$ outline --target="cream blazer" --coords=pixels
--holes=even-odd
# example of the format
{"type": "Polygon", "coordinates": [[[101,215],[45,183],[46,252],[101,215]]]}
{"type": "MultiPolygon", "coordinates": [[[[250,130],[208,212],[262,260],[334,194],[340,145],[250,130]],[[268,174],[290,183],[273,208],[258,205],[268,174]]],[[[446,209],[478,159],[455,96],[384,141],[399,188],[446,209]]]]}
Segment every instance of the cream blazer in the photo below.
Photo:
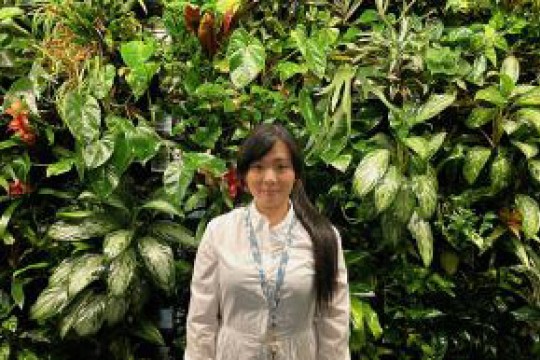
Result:
{"type": "MultiPolygon", "coordinates": [[[[191,285],[191,297],[186,327],[187,341],[184,360],[267,360],[266,343],[269,318],[268,307],[261,288],[255,263],[252,257],[245,221],[247,207],[240,207],[213,219],[208,225],[199,245],[196,257],[191,285]]],[[[315,314],[314,264],[311,239],[298,219],[292,230],[293,239],[289,252],[289,257],[277,315],[277,360],[349,360],[349,312],[350,308],[346,269],[339,234],[338,263],[338,288],[329,309],[315,314]]],[[[261,251],[262,261],[268,280],[274,282],[279,260],[279,254],[285,243],[288,226],[294,215],[292,205],[284,220],[271,227],[265,217],[257,211],[255,204],[250,202],[250,215],[261,251]]]]}

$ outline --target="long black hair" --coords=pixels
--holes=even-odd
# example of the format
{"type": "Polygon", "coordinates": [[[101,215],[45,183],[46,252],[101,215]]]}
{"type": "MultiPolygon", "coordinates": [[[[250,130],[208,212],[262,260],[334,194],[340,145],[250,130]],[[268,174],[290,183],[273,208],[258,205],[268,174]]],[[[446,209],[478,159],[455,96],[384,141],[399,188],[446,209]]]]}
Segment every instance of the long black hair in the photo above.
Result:
{"type": "Polygon", "coordinates": [[[259,160],[269,152],[278,140],[283,141],[288,148],[296,178],[291,195],[292,204],[296,215],[310,236],[313,244],[313,253],[315,265],[315,282],[317,306],[320,310],[326,307],[332,299],[337,285],[338,260],[338,239],[330,221],[323,215],[317,209],[309,199],[303,186],[304,176],[304,162],[302,153],[295,140],[287,129],[279,124],[261,124],[256,127],[241,145],[237,160],[238,177],[245,184],[245,178],[251,164],[259,160]]]}

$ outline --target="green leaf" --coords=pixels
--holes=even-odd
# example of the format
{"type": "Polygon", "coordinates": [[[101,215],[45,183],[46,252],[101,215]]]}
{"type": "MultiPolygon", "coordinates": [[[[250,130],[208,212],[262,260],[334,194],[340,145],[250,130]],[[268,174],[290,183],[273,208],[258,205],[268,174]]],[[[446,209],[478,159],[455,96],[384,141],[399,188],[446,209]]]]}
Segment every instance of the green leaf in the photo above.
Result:
{"type": "Polygon", "coordinates": [[[161,346],[165,346],[165,342],[158,328],[153,324],[149,320],[142,319],[136,326],[133,330],[133,334],[155,345],[161,346]]]}
{"type": "Polygon", "coordinates": [[[163,213],[177,216],[182,218],[183,214],[174,204],[167,200],[163,199],[155,199],[147,202],[141,206],[141,209],[154,210],[163,213]]]}
{"type": "Polygon", "coordinates": [[[115,165],[109,162],[97,168],[90,171],[88,175],[88,181],[89,185],[93,192],[103,199],[109,197],[119,184],[122,173],[117,169],[115,165]]]}
{"type": "Polygon", "coordinates": [[[525,93],[518,97],[515,101],[515,105],[520,106],[536,106],[540,105],[540,86],[537,86],[525,93]]]}
{"type": "Polygon", "coordinates": [[[0,8],[0,21],[2,21],[16,17],[23,16],[25,12],[20,8],[18,7],[8,7],[10,6],[6,7],[0,8]]]}
{"type": "Polygon", "coordinates": [[[390,152],[385,149],[379,149],[371,152],[366,155],[359,164],[353,176],[353,189],[358,197],[362,197],[371,191],[386,172],[390,157],[390,152]]]}
{"type": "Polygon", "coordinates": [[[64,286],[59,286],[57,287],[50,287],[45,289],[38,297],[36,301],[30,310],[30,318],[35,320],[42,321],[58,314],[63,310],[68,303],[68,297],[67,292],[64,286]]]}
{"type": "Polygon", "coordinates": [[[509,98],[513,92],[515,85],[512,81],[512,80],[509,76],[505,74],[501,74],[500,77],[499,86],[499,90],[502,96],[506,98],[509,98]]]}
{"type": "Polygon", "coordinates": [[[472,129],[478,128],[490,122],[494,119],[498,112],[497,108],[486,108],[478,107],[473,109],[465,123],[466,126],[472,129]]]}
{"type": "Polygon", "coordinates": [[[92,294],[85,298],[86,301],[77,307],[76,315],[72,324],[72,327],[79,336],[89,336],[98,332],[102,325],[105,319],[105,308],[107,304],[107,296],[100,294],[92,294]]]}
{"type": "Polygon", "coordinates": [[[154,238],[147,236],[139,240],[138,246],[140,255],[142,256],[145,265],[156,285],[167,293],[171,294],[174,289],[175,281],[175,272],[174,257],[170,246],[163,244],[154,238]]]}
{"type": "Polygon", "coordinates": [[[519,62],[515,56],[511,55],[510,55],[503,60],[501,67],[500,73],[503,74],[507,75],[511,80],[513,84],[516,84],[518,80],[520,71],[519,62]]]}
{"type": "Polygon", "coordinates": [[[475,100],[483,100],[500,107],[504,106],[506,104],[507,100],[499,91],[495,86],[490,86],[490,87],[483,89],[479,90],[476,94],[475,96],[475,100]]]}
{"type": "Polygon", "coordinates": [[[437,193],[438,185],[437,180],[435,176],[431,171],[427,175],[417,175],[412,177],[411,182],[412,180],[413,192],[415,193],[418,203],[417,213],[421,217],[425,219],[431,218],[436,209],[437,201],[437,193]]]}
{"type": "Polygon", "coordinates": [[[92,282],[100,278],[101,275],[104,271],[104,258],[102,255],[92,254],[87,254],[78,258],[74,264],[69,275],[67,290],[69,299],[72,299],[92,282]]]}
{"type": "Polygon", "coordinates": [[[97,215],[82,219],[80,222],[69,222],[62,220],[52,224],[47,233],[47,236],[58,241],[78,241],[90,239],[96,237],[101,237],[107,234],[111,231],[118,229],[118,225],[115,220],[105,216],[97,215]]]}
{"type": "Polygon", "coordinates": [[[173,222],[167,221],[159,221],[152,224],[150,228],[150,233],[154,236],[162,240],[167,242],[190,247],[195,248],[197,247],[198,243],[190,230],[179,224],[173,222]]]}
{"type": "Polygon", "coordinates": [[[11,203],[3,213],[1,217],[0,218],[0,239],[4,237],[6,233],[8,225],[14,212],[19,205],[21,204],[21,200],[17,200],[12,202],[11,203]]]}
{"type": "Polygon", "coordinates": [[[428,144],[429,152],[428,159],[430,159],[436,154],[443,144],[447,134],[446,132],[441,132],[432,136],[430,140],[429,141],[429,146],[428,144]]]}
{"type": "Polygon", "coordinates": [[[145,42],[136,40],[125,43],[122,43],[120,47],[120,53],[124,62],[131,68],[135,68],[143,64],[149,60],[155,51],[155,46],[154,42],[145,42]]]}
{"type": "Polygon", "coordinates": [[[314,74],[320,78],[324,76],[327,64],[327,55],[329,48],[336,40],[339,33],[336,29],[323,29],[319,31],[310,38],[306,38],[305,27],[302,25],[298,25],[296,29],[291,31],[291,37],[299,50],[306,61],[308,67],[314,74]]]}
{"type": "Polygon", "coordinates": [[[540,182],[540,160],[532,159],[531,158],[528,162],[528,166],[530,174],[534,180],[536,180],[539,184],[540,182]]]}
{"type": "Polygon", "coordinates": [[[385,210],[391,205],[395,198],[399,190],[401,183],[401,175],[399,171],[396,166],[391,165],[386,173],[380,182],[376,186],[374,192],[375,205],[379,213],[385,210]]]}
{"type": "Polygon", "coordinates": [[[504,151],[499,151],[496,157],[491,166],[490,172],[491,186],[492,190],[496,191],[500,191],[506,187],[510,184],[511,178],[512,166],[510,161],[506,155],[504,151]]]}
{"type": "Polygon", "coordinates": [[[539,134],[540,136],[540,110],[536,109],[528,108],[522,108],[517,111],[515,117],[520,121],[526,122],[528,124],[536,130],[537,134],[539,134]]]}
{"type": "Polygon", "coordinates": [[[538,232],[540,228],[540,210],[538,204],[532,197],[521,194],[517,194],[515,200],[516,206],[518,210],[522,216],[522,222],[521,227],[526,239],[533,238],[538,232]]]}
{"type": "Polygon", "coordinates": [[[279,77],[281,82],[285,82],[292,77],[297,74],[304,74],[308,71],[307,67],[303,64],[299,64],[286,61],[278,63],[275,70],[279,73],[279,77]]]}
{"type": "Polygon", "coordinates": [[[129,246],[132,240],[133,235],[133,231],[123,229],[115,231],[109,233],[105,236],[103,244],[103,253],[108,259],[112,259],[116,257],[126,250],[129,246]]]}
{"type": "Polygon", "coordinates": [[[147,62],[149,63],[140,64],[135,67],[129,69],[129,71],[126,76],[126,80],[133,92],[136,98],[137,99],[145,93],[148,88],[151,81],[153,77],[157,72],[159,70],[160,64],[156,62],[147,62]]]}
{"type": "Polygon", "coordinates": [[[434,117],[439,114],[451,105],[456,99],[456,92],[451,94],[434,94],[430,96],[426,103],[419,107],[414,118],[415,119],[411,119],[411,125],[419,124],[428,120],[434,117]]]}
{"type": "Polygon", "coordinates": [[[85,162],[86,167],[92,169],[96,168],[102,165],[112,156],[115,146],[114,135],[108,134],[101,139],[92,142],[85,146],[83,150],[83,158],[85,162]]]}
{"type": "Polygon", "coordinates": [[[152,127],[148,125],[144,120],[140,120],[138,126],[134,130],[134,132],[129,139],[129,144],[135,160],[145,164],[150,159],[157,154],[162,144],[161,138],[159,136],[152,127]]]}
{"type": "Polygon", "coordinates": [[[319,133],[321,125],[321,120],[316,111],[311,98],[308,91],[304,88],[301,89],[298,99],[300,112],[305,121],[306,127],[309,133],[314,134],[319,133]]]}
{"type": "Polygon", "coordinates": [[[433,255],[433,237],[430,224],[419,216],[415,210],[411,218],[408,225],[409,230],[416,241],[419,253],[425,267],[429,267],[432,261],[433,255]]]}
{"type": "Polygon", "coordinates": [[[108,96],[113,85],[116,74],[116,70],[115,66],[111,64],[108,64],[103,67],[98,67],[95,69],[90,77],[88,86],[90,91],[98,100],[102,100],[108,96]]]}
{"type": "Polygon", "coordinates": [[[414,194],[411,190],[409,185],[402,181],[402,185],[400,188],[392,205],[391,210],[401,224],[408,224],[414,209],[416,205],[416,198],[414,194]]]}
{"type": "Polygon", "coordinates": [[[163,174],[163,183],[165,192],[170,195],[174,196],[174,200],[176,203],[180,203],[184,197],[186,193],[187,189],[193,178],[195,170],[193,167],[185,166],[184,162],[176,160],[169,163],[163,174]]]}
{"type": "Polygon", "coordinates": [[[107,299],[107,304],[105,310],[104,317],[104,321],[110,326],[120,322],[126,314],[129,308],[129,306],[125,297],[110,296],[110,294],[107,299]]]}
{"type": "Polygon", "coordinates": [[[418,136],[414,136],[414,137],[405,138],[403,141],[407,147],[408,147],[414,151],[422,160],[427,160],[428,157],[430,153],[429,142],[425,139],[422,137],[418,136]]]}
{"type": "Polygon", "coordinates": [[[84,144],[88,144],[97,140],[100,134],[101,120],[101,110],[97,101],[94,97],[87,95],[82,95],[74,91],[68,93],[63,97],[59,99],[58,106],[59,113],[62,119],[74,137],[80,142],[84,144]]]}
{"type": "Polygon", "coordinates": [[[475,146],[477,147],[470,148],[466,154],[463,169],[463,174],[465,178],[469,184],[473,184],[476,180],[487,162],[491,154],[491,149],[479,146],[475,146]]]}
{"type": "Polygon", "coordinates": [[[52,274],[49,279],[49,287],[57,287],[61,286],[66,287],[69,276],[74,265],[77,259],[71,258],[66,258],[57,266],[52,274]]]}
{"type": "Polygon", "coordinates": [[[110,294],[114,296],[125,296],[128,288],[131,284],[137,268],[137,262],[135,252],[131,249],[126,251],[125,251],[114,259],[110,264],[109,271],[107,278],[107,286],[110,294]]]}
{"type": "Polygon", "coordinates": [[[55,163],[51,164],[47,166],[46,175],[46,177],[49,177],[58,175],[66,173],[70,171],[76,161],[72,158],[62,158],[61,160],[55,163]]]}
{"type": "Polygon", "coordinates": [[[24,305],[25,297],[24,292],[24,288],[23,288],[27,281],[17,278],[13,277],[11,283],[11,295],[16,305],[22,310],[24,305]]]}
{"type": "Polygon", "coordinates": [[[227,58],[229,62],[230,75],[232,83],[238,88],[242,88],[252,82],[265,67],[265,62],[266,56],[265,49],[261,42],[255,37],[251,35],[244,29],[237,29],[232,35],[229,41],[227,52],[227,58]]]}
{"type": "Polygon", "coordinates": [[[527,159],[530,159],[534,157],[538,154],[538,146],[535,144],[528,143],[512,140],[511,143],[519,149],[520,149],[522,153],[526,156],[527,159]]]}

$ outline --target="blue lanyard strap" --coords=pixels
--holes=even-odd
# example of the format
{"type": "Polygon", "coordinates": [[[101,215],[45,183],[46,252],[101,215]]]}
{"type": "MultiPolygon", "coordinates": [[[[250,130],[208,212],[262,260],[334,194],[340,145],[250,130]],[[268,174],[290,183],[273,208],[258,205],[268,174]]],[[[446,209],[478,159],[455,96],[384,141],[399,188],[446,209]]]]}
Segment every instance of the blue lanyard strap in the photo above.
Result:
{"type": "Polygon", "coordinates": [[[251,220],[249,208],[247,208],[246,219],[246,226],[249,236],[252,255],[258,270],[260,284],[270,310],[273,316],[277,309],[280,299],[280,292],[284,279],[287,265],[289,258],[288,250],[292,242],[292,229],[295,223],[295,219],[294,215],[290,222],[287,234],[286,245],[285,249],[281,252],[281,257],[276,277],[276,281],[275,288],[268,283],[266,273],[262,265],[260,249],[256,238],[254,229],[251,220]]]}

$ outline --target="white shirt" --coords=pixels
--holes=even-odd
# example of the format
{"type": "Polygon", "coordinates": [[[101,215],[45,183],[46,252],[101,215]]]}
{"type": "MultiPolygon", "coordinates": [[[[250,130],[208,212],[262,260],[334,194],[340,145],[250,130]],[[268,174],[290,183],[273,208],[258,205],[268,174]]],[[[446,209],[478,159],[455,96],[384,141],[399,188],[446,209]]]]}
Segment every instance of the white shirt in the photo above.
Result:
{"type": "MultiPolygon", "coordinates": [[[[247,208],[242,206],[210,221],[199,245],[196,257],[191,285],[191,297],[187,321],[187,344],[184,360],[266,360],[265,354],[269,317],[268,307],[259,282],[257,268],[252,256],[245,220],[247,208]]],[[[315,313],[314,263],[311,238],[298,219],[292,230],[293,239],[289,252],[289,260],[281,293],[281,299],[277,312],[276,338],[278,350],[276,360],[349,360],[349,297],[346,270],[338,232],[338,281],[337,290],[330,306],[319,314],[315,313]]],[[[270,227],[268,220],[258,212],[253,202],[249,205],[251,219],[261,251],[262,261],[268,280],[274,283],[281,249],[285,244],[288,227],[295,214],[291,205],[286,216],[280,223],[270,227]]]]}

